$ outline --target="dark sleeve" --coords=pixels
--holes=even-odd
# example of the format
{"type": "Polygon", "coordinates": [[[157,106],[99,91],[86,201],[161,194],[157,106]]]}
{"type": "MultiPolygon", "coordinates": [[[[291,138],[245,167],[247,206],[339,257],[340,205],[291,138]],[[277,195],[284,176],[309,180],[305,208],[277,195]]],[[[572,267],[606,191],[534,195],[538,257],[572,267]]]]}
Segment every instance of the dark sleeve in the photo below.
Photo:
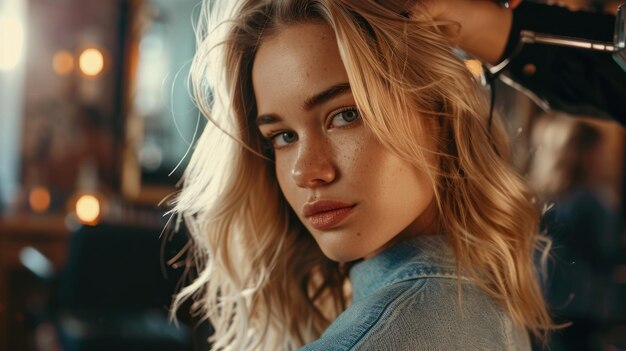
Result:
{"type": "Polygon", "coordinates": [[[520,30],[527,30],[540,33],[574,37],[606,42],[613,42],[615,17],[609,14],[570,11],[562,7],[546,5],[525,1],[514,11],[512,28],[502,60],[509,58],[506,75],[547,103],[551,108],[581,115],[589,115],[604,118],[612,118],[626,126],[626,74],[614,60],[610,53],[596,52],[580,49],[560,47],[540,44],[525,44],[519,51],[520,30]]]}

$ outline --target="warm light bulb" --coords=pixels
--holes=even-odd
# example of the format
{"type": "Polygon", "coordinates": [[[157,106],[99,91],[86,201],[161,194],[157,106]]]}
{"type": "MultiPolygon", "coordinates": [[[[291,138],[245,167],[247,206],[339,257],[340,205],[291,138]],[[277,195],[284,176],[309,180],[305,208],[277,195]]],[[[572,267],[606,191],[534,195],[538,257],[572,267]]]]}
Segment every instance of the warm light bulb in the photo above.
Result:
{"type": "Polygon", "coordinates": [[[24,37],[23,28],[20,22],[14,17],[4,16],[6,17],[0,17],[0,69],[5,70],[13,69],[18,63],[20,59],[24,43],[24,37]]]}
{"type": "Polygon", "coordinates": [[[67,51],[63,50],[56,53],[53,58],[53,68],[56,73],[60,75],[66,75],[72,72],[74,65],[74,59],[73,54],[67,51]]]}
{"type": "Polygon", "coordinates": [[[80,54],[79,61],[79,66],[81,71],[86,75],[91,76],[95,76],[101,73],[104,67],[104,57],[101,51],[94,48],[90,48],[85,50],[80,54]]]}
{"type": "Polygon", "coordinates": [[[80,221],[84,223],[94,223],[99,218],[100,214],[100,201],[95,196],[91,195],[83,195],[78,198],[76,205],[76,214],[80,221]]]}
{"type": "Polygon", "coordinates": [[[50,194],[47,188],[43,187],[35,187],[30,191],[29,198],[29,203],[31,208],[34,212],[39,213],[45,212],[49,208],[51,200],[50,194]]]}

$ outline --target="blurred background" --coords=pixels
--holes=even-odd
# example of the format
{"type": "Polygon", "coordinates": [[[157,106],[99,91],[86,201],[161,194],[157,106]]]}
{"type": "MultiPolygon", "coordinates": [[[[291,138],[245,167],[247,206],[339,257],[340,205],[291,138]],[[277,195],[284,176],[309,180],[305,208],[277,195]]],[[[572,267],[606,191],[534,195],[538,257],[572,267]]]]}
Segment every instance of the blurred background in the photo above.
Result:
{"type": "Polygon", "coordinates": [[[0,251],[0,350],[191,350],[194,335],[201,335],[183,315],[179,327],[168,322],[167,313],[171,298],[184,272],[184,255],[177,256],[186,243],[186,234],[164,231],[167,207],[158,203],[174,191],[186,162],[185,155],[203,121],[189,96],[186,78],[195,46],[192,19],[198,0],[1,0],[0,5],[0,251]]]}
{"type": "MultiPolygon", "coordinates": [[[[206,350],[210,326],[182,308],[177,325],[166,320],[171,296],[194,272],[186,260],[187,234],[164,229],[168,218],[166,197],[175,191],[195,135],[205,124],[189,96],[187,76],[195,45],[192,23],[199,11],[197,0],[0,0],[0,350],[206,350]]],[[[541,110],[531,99],[502,83],[497,83],[496,111],[502,115],[511,138],[514,163],[540,194],[537,204],[547,204],[543,227],[555,242],[545,291],[557,320],[573,322],[573,326],[555,334],[551,350],[626,350],[626,240],[624,218],[626,142],[624,128],[613,121],[541,110]]],[[[567,6],[614,12],[618,1],[568,1],[567,6]]],[[[467,66],[480,74],[480,66],[470,60],[467,66]]]]}

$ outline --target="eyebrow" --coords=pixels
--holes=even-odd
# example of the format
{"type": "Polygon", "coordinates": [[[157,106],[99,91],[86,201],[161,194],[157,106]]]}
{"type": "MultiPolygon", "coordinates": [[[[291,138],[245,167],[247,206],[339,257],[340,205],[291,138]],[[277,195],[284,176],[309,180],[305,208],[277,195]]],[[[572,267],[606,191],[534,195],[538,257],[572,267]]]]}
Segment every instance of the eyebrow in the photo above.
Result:
{"type": "MultiPolygon", "coordinates": [[[[350,91],[350,84],[346,82],[336,84],[306,99],[302,105],[302,110],[308,111],[338,96],[350,91]]],[[[267,124],[271,124],[280,121],[280,119],[276,114],[270,113],[268,114],[263,114],[258,116],[255,121],[256,125],[259,126],[267,124]]]]}

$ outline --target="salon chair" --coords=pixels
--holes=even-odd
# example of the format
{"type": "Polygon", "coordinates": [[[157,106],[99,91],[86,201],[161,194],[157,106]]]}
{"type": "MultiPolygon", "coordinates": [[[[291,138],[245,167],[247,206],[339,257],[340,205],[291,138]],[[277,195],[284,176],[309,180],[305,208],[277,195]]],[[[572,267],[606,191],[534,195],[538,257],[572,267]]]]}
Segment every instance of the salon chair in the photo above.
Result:
{"type": "Polygon", "coordinates": [[[189,329],[183,324],[176,326],[168,321],[167,314],[178,278],[172,271],[168,272],[164,262],[172,255],[168,252],[162,252],[163,241],[160,237],[160,229],[151,229],[123,226],[99,225],[82,227],[73,233],[70,240],[67,263],[58,276],[56,293],[51,301],[48,313],[60,344],[64,351],[127,350],[148,350],[159,351],[192,349],[189,329]]]}

